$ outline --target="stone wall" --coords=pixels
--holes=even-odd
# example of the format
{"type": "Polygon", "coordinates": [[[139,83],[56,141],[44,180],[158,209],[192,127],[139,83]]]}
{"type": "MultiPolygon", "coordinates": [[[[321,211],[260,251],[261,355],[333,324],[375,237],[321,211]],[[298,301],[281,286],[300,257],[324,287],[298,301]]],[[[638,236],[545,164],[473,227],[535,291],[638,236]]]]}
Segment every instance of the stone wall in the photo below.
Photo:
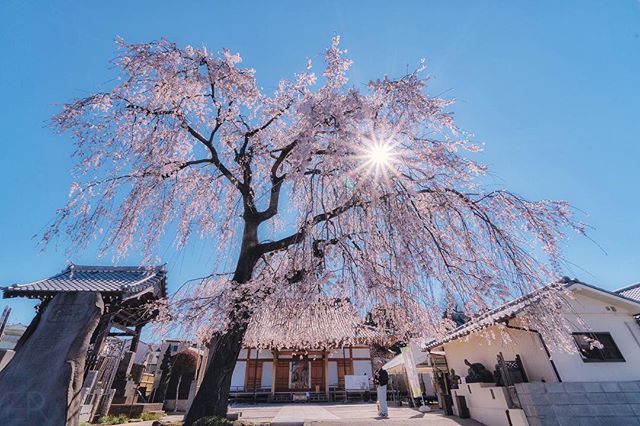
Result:
{"type": "Polygon", "coordinates": [[[530,426],[581,425],[588,425],[627,426],[640,425],[640,381],[628,382],[574,382],[552,383],[521,383],[516,385],[517,394],[530,426]]]}

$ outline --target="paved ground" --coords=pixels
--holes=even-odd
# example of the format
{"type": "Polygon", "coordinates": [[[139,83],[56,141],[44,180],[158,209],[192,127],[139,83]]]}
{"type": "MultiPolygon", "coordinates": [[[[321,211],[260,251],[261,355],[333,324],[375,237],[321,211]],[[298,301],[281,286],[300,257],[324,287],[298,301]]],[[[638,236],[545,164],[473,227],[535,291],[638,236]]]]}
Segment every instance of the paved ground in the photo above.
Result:
{"type": "MultiPolygon", "coordinates": [[[[183,414],[169,414],[161,419],[163,423],[168,422],[179,422],[183,420],[183,414]]],[[[118,425],[113,425],[116,426],[152,426],[153,421],[140,421],[142,422],[137,422],[129,423],[118,425]]]]}
{"type": "MultiPolygon", "coordinates": [[[[257,424],[270,424],[283,426],[289,425],[321,426],[342,425],[358,426],[373,425],[407,425],[452,426],[456,425],[471,426],[482,426],[482,424],[470,419],[462,419],[452,416],[444,416],[439,409],[428,413],[423,413],[408,407],[389,407],[389,419],[377,419],[376,403],[361,403],[359,404],[238,404],[229,408],[229,413],[242,412],[240,419],[257,424]]],[[[163,423],[169,421],[176,422],[182,420],[183,415],[171,415],[161,419],[163,423]]],[[[152,426],[151,420],[146,422],[128,423],[128,426],[152,426]]]]}
{"type": "Polygon", "coordinates": [[[324,426],[335,425],[414,425],[421,424],[433,426],[463,425],[468,426],[482,426],[478,422],[468,419],[460,419],[456,417],[443,416],[440,410],[427,413],[423,413],[408,407],[389,407],[389,419],[377,419],[376,403],[363,403],[361,404],[285,404],[237,405],[230,407],[229,412],[243,412],[240,419],[258,423],[268,423],[284,425],[289,424],[320,425],[324,426]]]}

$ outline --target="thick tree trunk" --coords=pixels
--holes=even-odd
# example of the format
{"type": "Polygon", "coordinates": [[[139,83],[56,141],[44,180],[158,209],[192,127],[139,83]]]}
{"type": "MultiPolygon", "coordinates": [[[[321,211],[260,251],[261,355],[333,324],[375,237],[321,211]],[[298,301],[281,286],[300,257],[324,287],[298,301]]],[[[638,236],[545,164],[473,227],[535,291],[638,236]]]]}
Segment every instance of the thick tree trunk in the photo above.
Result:
{"type": "Polygon", "coordinates": [[[246,327],[237,326],[237,327],[213,338],[210,349],[208,365],[204,378],[185,419],[184,426],[190,426],[199,418],[210,416],[226,417],[231,380],[232,375],[239,353],[241,349],[246,327]]]}
{"type": "MultiPolygon", "coordinates": [[[[184,422],[184,426],[190,426],[197,420],[203,417],[213,416],[226,417],[232,374],[243,343],[244,337],[251,313],[242,308],[242,299],[237,302],[238,309],[228,313],[232,323],[225,332],[216,334],[212,337],[207,368],[201,384],[192,403],[184,422]]],[[[257,231],[259,223],[253,216],[245,217],[245,223],[241,248],[233,280],[240,285],[247,282],[251,279],[254,268],[260,256],[256,250],[258,243],[257,231]]]]}

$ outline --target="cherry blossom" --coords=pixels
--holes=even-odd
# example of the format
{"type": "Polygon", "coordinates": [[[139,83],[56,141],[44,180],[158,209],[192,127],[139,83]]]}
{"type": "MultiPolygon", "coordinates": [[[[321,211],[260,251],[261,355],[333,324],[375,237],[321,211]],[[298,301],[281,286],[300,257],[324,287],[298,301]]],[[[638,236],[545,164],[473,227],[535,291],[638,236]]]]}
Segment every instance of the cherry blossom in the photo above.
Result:
{"type": "MultiPolygon", "coordinates": [[[[568,229],[584,232],[584,227],[572,219],[568,203],[550,200],[530,201],[506,190],[484,190],[482,183],[487,167],[474,159],[480,148],[453,122],[452,101],[429,95],[423,60],[414,72],[397,78],[385,76],[360,89],[348,85],[351,62],[335,37],[326,51],[324,68],[317,77],[310,62],[302,72],[279,82],[273,93],[265,93],[256,82],[256,71],[243,67],[240,55],[224,49],[216,55],[205,48],[180,47],[166,40],[136,45],[117,40],[119,51],[114,63],[122,73],[111,89],[67,104],[52,120],[57,130],[71,134],[75,142],[76,181],[71,188],[69,201],[43,239],[45,243],[63,232],[76,250],[99,238],[101,251],[121,257],[136,249],[151,258],[162,238],[172,238],[179,249],[196,239],[215,241],[209,249],[216,256],[211,275],[181,289],[163,312],[210,342],[212,360],[187,420],[188,425],[201,415],[224,413],[231,372],[250,320],[259,309],[270,309],[295,299],[298,311],[328,298],[348,299],[356,311],[382,327],[390,326],[400,339],[418,334],[437,336],[450,328],[439,307],[457,305],[471,316],[556,279],[560,272],[562,257],[560,245],[568,229]],[[228,276],[217,265],[233,265],[228,276]]],[[[312,341],[312,336],[300,335],[300,341],[312,341]]]]}

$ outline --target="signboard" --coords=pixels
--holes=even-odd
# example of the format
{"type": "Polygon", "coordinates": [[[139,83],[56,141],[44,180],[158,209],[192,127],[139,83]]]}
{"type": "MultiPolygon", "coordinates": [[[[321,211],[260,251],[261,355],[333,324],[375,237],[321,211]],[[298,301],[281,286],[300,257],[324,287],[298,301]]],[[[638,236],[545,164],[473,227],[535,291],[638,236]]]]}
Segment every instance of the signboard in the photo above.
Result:
{"type": "Polygon", "coordinates": [[[366,375],[345,375],[345,390],[369,390],[369,377],[366,375]]]}
{"type": "Polygon", "coordinates": [[[403,348],[401,350],[404,360],[405,371],[407,375],[409,387],[411,391],[412,397],[417,398],[422,397],[422,392],[417,371],[414,357],[412,351],[411,345],[403,348]]]}

